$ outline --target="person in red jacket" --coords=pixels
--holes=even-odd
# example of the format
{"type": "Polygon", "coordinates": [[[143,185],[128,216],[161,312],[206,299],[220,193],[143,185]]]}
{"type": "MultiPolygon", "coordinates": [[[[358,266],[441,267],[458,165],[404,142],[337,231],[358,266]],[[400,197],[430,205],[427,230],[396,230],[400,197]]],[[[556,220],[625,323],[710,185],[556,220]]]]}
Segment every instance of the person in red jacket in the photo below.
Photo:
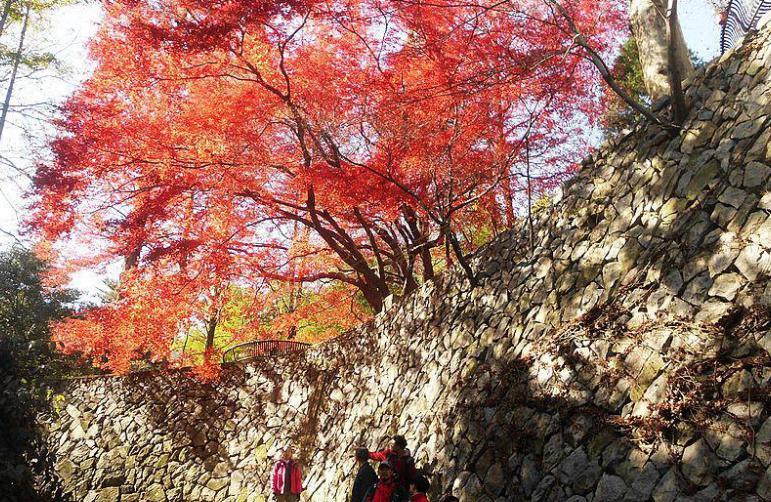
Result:
{"type": "Polygon", "coordinates": [[[429,499],[427,497],[427,493],[430,488],[430,483],[426,477],[422,475],[418,475],[410,484],[411,502],[429,502],[429,499]]]}
{"type": "Polygon", "coordinates": [[[381,462],[378,468],[378,482],[368,490],[362,502],[410,502],[408,493],[397,481],[391,465],[387,462],[381,462]]]}
{"type": "Polygon", "coordinates": [[[300,465],[293,459],[293,450],[291,446],[283,451],[281,459],[274,465],[272,480],[272,490],[278,502],[298,502],[300,498],[300,494],[303,490],[300,465]]]}
{"type": "Polygon", "coordinates": [[[397,481],[405,491],[408,491],[410,482],[416,477],[415,463],[407,449],[407,442],[403,435],[395,435],[392,439],[391,447],[378,451],[369,453],[369,459],[381,462],[388,462],[393,468],[397,481]]]}

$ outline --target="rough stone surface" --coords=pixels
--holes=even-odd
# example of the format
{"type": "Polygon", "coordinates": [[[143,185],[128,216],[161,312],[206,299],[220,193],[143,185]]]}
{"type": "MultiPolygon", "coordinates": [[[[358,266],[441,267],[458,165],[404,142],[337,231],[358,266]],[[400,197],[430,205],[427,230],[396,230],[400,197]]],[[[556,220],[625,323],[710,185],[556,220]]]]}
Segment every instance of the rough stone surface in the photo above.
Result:
{"type": "Polygon", "coordinates": [[[204,384],[179,373],[92,378],[71,382],[63,392],[67,404],[42,424],[63,489],[77,500],[166,500],[267,501],[271,462],[286,443],[293,442],[306,469],[306,500],[345,501],[354,467],[347,454],[355,445],[384,446],[390,433],[405,433],[418,464],[433,473],[434,492],[452,489],[464,501],[563,500],[580,501],[769,500],[771,496],[771,426],[768,413],[771,337],[769,333],[771,223],[769,123],[771,86],[771,31],[766,29],[696,75],[687,90],[693,113],[680,134],[645,125],[602,147],[592,162],[566,184],[550,206],[536,213],[535,251],[529,252],[527,228],[513,229],[478,251],[472,265],[481,272],[480,285],[472,290],[459,270],[451,270],[381,313],[367,326],[301,354],[229,366],[216,384],[204,384]]]}

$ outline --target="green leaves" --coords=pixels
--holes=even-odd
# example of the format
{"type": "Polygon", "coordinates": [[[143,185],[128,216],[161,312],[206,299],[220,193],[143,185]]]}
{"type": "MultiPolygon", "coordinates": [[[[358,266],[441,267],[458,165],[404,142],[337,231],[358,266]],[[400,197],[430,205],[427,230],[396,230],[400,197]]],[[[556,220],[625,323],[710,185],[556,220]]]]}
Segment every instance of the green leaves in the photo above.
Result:
{"type": "Polygon", "coordinates": [[[3,346],[1,358],[0,364],[15,366],[20,375],[30,373],[42,365],[48,365],[55,356],[50,343],[49,322],[63,318],[71,312],[71,306],[77,297],[74,291],[63,289],[49,289],[43,286],[43,277],[47,266],[30,251],[16,247],[0,252],[0,340],[3,346]]]}

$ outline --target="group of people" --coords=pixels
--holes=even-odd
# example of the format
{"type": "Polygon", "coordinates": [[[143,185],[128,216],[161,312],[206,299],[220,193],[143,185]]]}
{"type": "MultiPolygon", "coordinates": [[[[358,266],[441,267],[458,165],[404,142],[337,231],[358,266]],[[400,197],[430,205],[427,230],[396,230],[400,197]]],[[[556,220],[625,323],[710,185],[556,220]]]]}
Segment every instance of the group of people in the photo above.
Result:
{"type": "MultiPolygon", "coordinates": [[[[366,448],[356,448],[353,452],[358,468],[349,499],[350,502],[430,502],[427,495],[430,488],[430,483],[426,475],[416,468],[415,463],[408,449],[405,436],[397,435],[392,438],[391,447],[378,451],[370,451],[366,448]],[[379,462],[376,472],[369,461],[379,462]]],[[[297,502],[303,490],[300,465],[293,459],[293,452],[291,447],[283,451],[282,458],[273,466],[272,487],[277,502],[297,502]]],[[[447,493],[437,502],[459,502],[459,498],[447,493]]]]}
{"type": "MultiPolygon", "coordinates": [[[[371,452],[365,448],[357,448],[354,453],[355,458],[358,464],[358,471],[353,485],[350,502],[429,502],[427,494],[430,488],[430,483],[426,475],[417,469],[409,450],[404,436],[397,435],[392,437],[392,443],[390,447],[383,450],[371,452]],[[376,473],[370,463],[371,460],[379,462],[376,473]]],[[[448,494],[442,497],[438,502],[459,502],[458,498],[448,494]]]]}

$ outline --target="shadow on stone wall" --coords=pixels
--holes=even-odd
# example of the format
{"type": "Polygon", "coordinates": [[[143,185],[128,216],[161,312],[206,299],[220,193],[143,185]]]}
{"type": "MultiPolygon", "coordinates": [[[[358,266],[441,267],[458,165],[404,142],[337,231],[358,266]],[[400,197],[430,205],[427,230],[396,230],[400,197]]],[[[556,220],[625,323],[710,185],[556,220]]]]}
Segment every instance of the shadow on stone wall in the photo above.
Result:
{"type": "Polygon", "coordinates": [[[48,448],[45,438],[45,434],[37,420],[37,414],[50,412],[45,394],[49,384],[43,381],[44,375],[21,374],[16,358],[16,353],[10,350],[6,340],[0,340],[0,500],[11,502],[63,502],[72,500],[63,493],[58,478],[53,470],[55,456],[48,448]]]}
{"type": "MultiPolygon", "coordinates": [[[[166,373],[148,373],[126,377],[122,385],[126,386],[125,405],[130,409],[143,410],[136,415],[149,419],[149,428],[165,439],[170,439],[177,449],[173,452],[178,458],[167,455],[158,462],[178,461],[183,462],[188,459],[203,466],[203,471],[222,475],[233,470],[225,442],[238,426],[232,420],[240,406],[238,399],[238,389],[243,388],[247,376],[242,367],[229,366],[224,369],[221,380],[214,382],[205,382],[187,375],[183,371],[166,373]]],[[[250,412],[259,416],[263,411],[258,402],[250,412]]],[[[139,460],[153,450],[133,452],[139,460]]],[[[269,395],[275,393],[274,389],[266,390],[269,395]]],[[[274,388],[281,384],[274,383],[274,388]]],[[[151,442],[147,447],[152,448],[151,442]]]]}
{"type": "MultiPolygon", "coordinates": [[[[575,264],[577,277],[560,301],[581,314],[576,321],[560,324],[530,323],[525,334],[497,357],[495,344],[513,336],[507,330],[485,335],[494,342],[478,351],[476,368],[463,384],[455,409],[446,420],[445,443],[454,446],[443,478],[453,480],[456,492],[485,495],[476,500],[516,499],[581,501],[592,492],[597,500],[648,500],[655,491],[657,500],[712,500],[719,494],[735,500],[760,500],[754,494],[767,476],[768,447],[755,444],[757,439],[769,440],[768,421],[771,358],[758,342],[771,328],[769,309],[759,304],[770,271],[760,259],[735,262],[743,247],[727,251],[725,245],[750,224],[760,196],[732,192],[734,208],[722,203],[730,174],[715,172],[699,181],[699,200],[673,213],[671,218],[644,223],[645,214],[625,219],[619,215],[634,210],[607,203],[588,205],[579,230],[575,228],[568,240],[590,237],[603,222],[602,214],[612,210],[614,223],[625,230],[636,226],[637,249],[630,259],[636,263],[605,291],[601,287],[603,261],[582,260],[575,264]],[[582,292],[592,284],[599,293],[588,301],[582,292]],[[695,264],[701,275],[687,277],[689,267],[695,264]]],[[[662,175],[650,188],[652,196],[671,201],[679,179],[662,175]]],[[[489,320],[490,311],[470,308],[461,314],[464,318],[489,320]]],[[[481,275],[494,277],[500,267],[488,260],[481,275]]],[[[512,259],[528,266],[527,250],[522,247],[512,259]]],[[[521,323],[535,303],[514,315],[513,324],[521,323]]],[[[502,293],[489,284],[482,284],[492,298],[502,293]]],[[[638,158],[650,156],[650,146],[644,144],[638,158]]],[[[443,491],[452,488],[440,480],[443,491]]]]}
{"type": "MultiPolygon", "coordinates": [[[[446,418],[445,443],[454,447],[437,477],[436,494],[453,489],[466,495],[465,500],[571,500],[577,502],[594,493],[594,500],[650,500],[685,500],[714,500],[719,494],[731,500],[758,500],[754,494],[766,473],[761,457],[769,454],[752,448],[760,427],[768,417],[769,387],[765,371],[770,365],[769,355],[754,343],[755,334],[768,331],[769,312],[747,312],[715,330],[717,349],[674,369],[671,374],[644,374],[652,367],[633,364],[636,345],[609,319],[589,316],[580,322],[583,339],[577,333],[559,340],[547,339],[553,350],[533,350],[540,358],[554,357],[554,375],[545,377],[546,365],[533,374],[533,358],[497,359],[491,350],[481,351],[477,368],[462,385],[456,409],[446,418]],[[580,357],[582,341],[603,336],[609,346],[619,342],[624,348],[610,362],[622,361],[622,365],[606,365],[580,357]],[[644,396],[659,375],[664,375],[660,396],[644,396]],[[736,382],[749,378],[766,378],[766,384],[747,384],[736,393],[736,382]],[[638,403],[651,406],[651,413],[635,414],[638,403]],[[762,406],[744,415],[743,402],[762,406]]],[[[656,331],[652,325],[638,334],[643,337],[656,331]]]]}
{"type": "MultiPolygon", "coordinates": [[[[504,302],[525,305],[511,315],[511,324],[525,326],[525,334],[496,356],[496,345],[513,336],[507,329],[484,335],[494,342],[477,350],[477,367],[461,386],[458,403],[445,421],[445,444],[454,445],[437,480],[443,490],[451,488],[441,478],[453,480],[456,491],[497,499],[565,500],[594,493],[595,500],[647,500],[656,489],[658,501],[680,497],[712,500],[717,492],[737,499],[758,500],[755,491],[763,479],[768,485],[768,446],[755,444],[757,439],[767,441],[771,360],[759,341],[769,330],[769,311],[761,302],[771,269],[747,240],[769,216],[757,204],[769,188],[767,167],[744,167],[754,159],[743,156],[768,128],[768,120],[761,119],[753,133],[737,141],[726,137],[696,139],[707,152],[693,158],[672,151],[672,137],[650,128],[646,137],[618,150],[618,156],[631,156],[627,170],[653,157],[668,160],[650,173],[634,173],[604,198],[591,190],[581,199],[581,185],[570,188],[573,199],[558,211],[575,212],[575,228],[554,228],[555,218],[543,217],[552,234],[531,259],[523,234],[507,260],[486,259],[480,266],[481,279],[493,278],[481,286],[490,297],[509,295],[504,302]],[[540,297],[536,287],[525,292],[526,300],[496,288],[502,267],[529,273],[544,256],[556,267],[560,242],[599,244],[614,228],[627,239],[618,261],[628,262],[611,282],[604,275],[611,260],[579,254],[571,270],[576,275],[559,296],[557,308],[541,322],[533,322],[530,310],[541,308],[550,287],[540,297]],[[635,177],[648,176],[644,203],[655,203],[647,212],[634,205],[635,177]],[[722,144],[724,169],[708,146],[722,144]],[[752,181],[764,172],[763,183],[752,181]],[[593,296],[583,294],[593,287],[593,296]]],[[[452,316],[488,323],[490,310],[475,308],[469,299],[469,307],[452,316]]],[[[559,272],[553,279],[559,288],[559,272]]]]}

